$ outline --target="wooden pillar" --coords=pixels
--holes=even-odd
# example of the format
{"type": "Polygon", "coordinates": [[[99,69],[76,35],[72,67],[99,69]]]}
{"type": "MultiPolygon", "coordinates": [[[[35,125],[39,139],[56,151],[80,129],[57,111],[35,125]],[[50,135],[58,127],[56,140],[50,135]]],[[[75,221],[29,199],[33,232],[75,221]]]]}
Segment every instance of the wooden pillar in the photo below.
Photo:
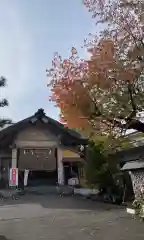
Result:
{"type": "Polygon", "coordinates": [[[13,168],[17,168],[17,148],[13,148],[12,151],[12,162],[11,167],[13,168]]]}
{"type": "Polygon", "coordinates": [[[64,169],[62,160],[63,158],[63,150],[59,148],[57,150],[57,164],[58,178],[58,184],[60,185],[64,185],[64,169]]]}

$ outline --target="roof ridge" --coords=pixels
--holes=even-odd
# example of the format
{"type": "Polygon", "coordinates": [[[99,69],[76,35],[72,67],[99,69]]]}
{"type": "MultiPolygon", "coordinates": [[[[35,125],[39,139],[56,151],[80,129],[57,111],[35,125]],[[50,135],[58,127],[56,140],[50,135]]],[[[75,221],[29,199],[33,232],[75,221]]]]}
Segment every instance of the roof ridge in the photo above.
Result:
{"type": "MultiPolygon", "coordinates": [[[[71,128],[66,128],[63,124],[56,120],[50,117],[45,114],[43,109],[39,109],[36,113],[31,116],[19,121],[12,125],[7,127],[0,131],[0,136],[1,140],[7,135],[10,133],[11,135],[15,134],[23,128],[24,128],[25,124],[26,123],[30,122],[33,118],[36,118],[36,122],[38,120],[44,122],[43,119],[43,118],[47,118],[49,120],[45,123],[46,125],[44,126],[49,126],[47,125],[50,121],[51,124],[53,124],[53,128],[57,128],[57,131],[60,131],[60,134],[66,134],[68,138],[69,137],[70,137],[72,141],[74,141],[73,140],[77,142],[80,141],[79,144],[86,144],[86,143],[88,139],[83,137],[82,135],[75,131],[70,129],[71,128]]],[[[56,134],[58,134],[57,133],[53,133],[56,134]]],[[[55,132],[55,130],[53,131],[55,132]]]]}

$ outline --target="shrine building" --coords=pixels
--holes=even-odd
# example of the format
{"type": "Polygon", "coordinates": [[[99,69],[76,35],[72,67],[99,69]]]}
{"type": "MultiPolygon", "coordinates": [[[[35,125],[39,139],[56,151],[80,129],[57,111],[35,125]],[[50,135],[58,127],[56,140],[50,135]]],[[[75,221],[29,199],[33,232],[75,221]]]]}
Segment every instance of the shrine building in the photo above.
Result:
{"type": "Polygon", "coordinates": [[[9,168],[18,168],[19,176],[19,184],[21,183],[22,175],[25,170],[29,170],[28,185],[56,185],[57,183],[62,184],[67,184],[68,180],[74,172],[79,178],[83,173],[83,167],[85,160],[85,151],[87,143],[87,139],[83,137],[78,133],[66,127],[59,122],[49,117],[45,114],[43,109],[39,109],[35,114],[10,126],[0,130],[0,187],[7,187],[9,180],[9,168]]]}

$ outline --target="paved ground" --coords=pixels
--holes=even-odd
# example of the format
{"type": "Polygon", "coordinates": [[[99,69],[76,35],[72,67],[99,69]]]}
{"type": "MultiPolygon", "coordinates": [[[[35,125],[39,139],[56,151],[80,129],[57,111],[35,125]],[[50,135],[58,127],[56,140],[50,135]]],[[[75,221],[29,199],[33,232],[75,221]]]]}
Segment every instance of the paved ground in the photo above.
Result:
{"type": "Polygon", "coordinates": [[[99,204],[88,200],[67,197],[61,198],[59,196],[50,196],[23,196],[20,200],[12,201],[8,200],[1,204],[0,209],[0,240],[8,239],[11,240],[39,240],[37,239],[64,240],[87,240],[91,239],[100,240],[140,240],[144,239],[144,224],[132,219],[126,214],[125,209],[103,204],[99,204]]]}

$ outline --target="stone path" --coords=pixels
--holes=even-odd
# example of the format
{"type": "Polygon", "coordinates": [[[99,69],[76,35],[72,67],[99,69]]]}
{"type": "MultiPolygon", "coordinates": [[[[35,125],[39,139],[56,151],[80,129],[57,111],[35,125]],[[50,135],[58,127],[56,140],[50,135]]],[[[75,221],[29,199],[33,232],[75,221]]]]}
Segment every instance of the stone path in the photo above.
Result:
{"type": "Polygon", "coordinates": [[[125,210],[122,208],[116,208],[113,206],[103,204],[99,204],[91,201],[67,197],[63,198],[56,196],[26,196],[28,197],[23,197],[19,200],[14,202],[1,204],[0,211],[0,240],[16,240],[20,239],[23,240],[29,239],[30,240],[47,239],[54,240],[72,240],[70,239],[79,240],[90,240],[88,239],[103,240],[140,240],[144,239],[144,224],[138,221],[132,220],[130,216],[126,214],[125,210]]]}

